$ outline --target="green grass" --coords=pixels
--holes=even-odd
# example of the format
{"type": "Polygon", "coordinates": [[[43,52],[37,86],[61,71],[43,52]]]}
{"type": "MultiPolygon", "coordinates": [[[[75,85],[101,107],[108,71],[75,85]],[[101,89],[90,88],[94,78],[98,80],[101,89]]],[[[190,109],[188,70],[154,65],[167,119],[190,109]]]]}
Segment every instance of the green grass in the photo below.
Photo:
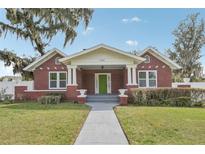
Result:
{"type": "Polygon", "coordinates": [[[115,111],[119,120],[128,139],[131,144],[205,144],[205,109],[201,108],[185,108],[163,107],[139,107],[129,106],[127,107],[119,107],[115,108],[115,111]]]}
{"type": "Polygon", "coordinates": [[[89,107],[85,105],[67,103],[44,105],[36,103],[19,103],[17,104],[0,104],[0,144],[73,144],[80,131],[81,128],[87,116],[89,111],[89,107]]]}

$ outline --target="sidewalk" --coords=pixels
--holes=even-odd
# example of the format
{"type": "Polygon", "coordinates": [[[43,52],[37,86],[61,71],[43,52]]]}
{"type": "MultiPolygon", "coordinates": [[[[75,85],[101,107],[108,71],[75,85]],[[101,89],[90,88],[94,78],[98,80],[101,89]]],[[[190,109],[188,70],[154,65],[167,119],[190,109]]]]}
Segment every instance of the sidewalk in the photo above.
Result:
{"type": "Polygon", "coordinates": [[[78,145],[94,145],[99,144],[103,145],[104,144],[108,145],[119,144],[128,144],[128,142],[124,134],[115,114],[113,110],[113,107],[118,104],[110,103],[88,103],[88,105],[92,106],[92,109],[89,114],[79,135],[76,140],[75,144],[78,145]]]}

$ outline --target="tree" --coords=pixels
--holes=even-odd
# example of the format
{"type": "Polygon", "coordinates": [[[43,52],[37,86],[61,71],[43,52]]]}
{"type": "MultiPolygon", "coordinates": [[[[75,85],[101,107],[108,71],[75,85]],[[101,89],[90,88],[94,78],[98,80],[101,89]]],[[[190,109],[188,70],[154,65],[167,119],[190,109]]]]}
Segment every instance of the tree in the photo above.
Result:
{"type": "Polygon", "coordinates": [[[191,74],[195,74],[193,73],[201,68],[200,57],[201,59],[201,48],[204,46],[205,42],[204,19],[198,20],[199,13],[195,13],[197,14],[192,14],[188,16],[185,20],[181,21],[181,22],[178,27],[174,30],[173,34],[175,37],[175,41],[173,44],[173,50],[169,49],[167,51],[170,58],[178,63],[182,68],[180,72],[181,73],[181,77],[191,77],[191,74]]]}
{"type": "MultiPolygon", "coordinates": [[[[38,8],[34,9],[26,9],[28,8],[23,9],[19,8],[15,9],[12,9],[5,9],[6,13],[6,17],[7,21],[5,22],[0,22],[0,36],[5,36],[6,38],[8,32],[13,34],[19,39],[29,40],[34,48],[41,56],[45,54],[45,49],[56,34],[60,32],[65,35],[64,43],[64,47],[69,43],[71,44],[74,40],[77,35],[77,33],[75,30],[82,20],[86,29],[92,17],[93,11],[92,9],[57,9],[53,8],[47,9],[42,9],[38,8]]],[[[26,65],[27,65],[35,59],[34,57],[26,58],[19,57],[15,54],[8,50],[0,50],[0,60],[4,61],[6,66],[14,65],[14,73],[19,72],[23,74],[26,73],[21,70],[26,65]]]]}
{"type": "Polygon", "coordinates": [[[16,55],[16,54],[12,52],[7,50],[8,49],[5,49],[0,51],[0,60],[4,61],[5,66],[11,66],[11,64],[13,68],[13,72],[14,74],[18,73],[22,73],[21,74],[23,78],[23,79],[28,80],[32,79],[33,75],[32,72],[29,72],[23,71],[23,67],[24,68],[31,63],[37,58],[35,57],[24,57],[26,56],[20,57],[16,55]]]}
{"type": "Polygon", "coordinates": [[[133,50],[129,52],[132,54],[137,55],[139,54],[139,51],[135,50],[133,50]]]}

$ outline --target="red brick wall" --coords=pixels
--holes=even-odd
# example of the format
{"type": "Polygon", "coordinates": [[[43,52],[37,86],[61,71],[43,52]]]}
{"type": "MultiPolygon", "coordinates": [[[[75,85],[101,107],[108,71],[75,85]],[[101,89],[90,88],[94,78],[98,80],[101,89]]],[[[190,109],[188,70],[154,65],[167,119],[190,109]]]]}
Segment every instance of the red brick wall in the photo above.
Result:
{"type": "Polygon", "coordinates": [[[87,94],[95,94],[95,73],[111,73],[111,85],[112,93],[114,93],[119,94],[118,89],[123,88],[124,88],[124,71],[121,69],[117,69],[113,70],[82,70],[81,74],[82,76],[82,87],[83,89],[87,89],[87,94]]]}
{"type": "MultiPolygon", "coordinates": [[[[88,90],[88,94],[94,94],[95,92],[95,77],[94,73],[111,73],[112,87],[112,93],[118,93],[118,89],[122,88],[126,88],[127,80],[127,70],[125,69],[119,70],[121,69],[117,69],[115,70],[77,70],[77,79],[78,89],[82,88],[88,90]]],[[[55,64],[55,60],[56,56],[63,57],[59,55],[55,55],[50,59],[37,68],[34,72],[34,89],[37,90],[48,90],[49,86],[49,71],[67,71],[67,67],[66,66],[62,64],[58,65],[55,64]],[[46,68],[49,67],[50,69],[46,68]]],[[[144,56],[147,54],[150,56],[150,63],[142,63],[137,66],[137,70],[153,70],[157,70],[157,83],[158,87],[171,87],[171,81],[172,83],[171,77],[172,73],[170,67],[165,64],[147,52],[144,56]],[[158,68],[155,67],[158,66],[158,68]],[[162,67],[165,66],[165,68],[162,67]]],[[[137,79],[138,77],[138,71],[137,72],[137,79]]]]}
{"type": "Polygon", "coordinates": [[[63,99],[66,99],[66,91],[54,91],[56,92],[52,91],[54,92],[49,91],[51,92],[47,91],[24,91],[27,90],[27,86],[15,86],[15,100],[22,100],[26,99],[27,100],[36,100],[40,97],[46,95],[50,93],[57,93],[55,92],[62,94],[63,94],[63,99]]]}
{"type": "MultiPolygon", "coordinates": [[[[172,72],[169,66],[164,63],[156,58],[157,57],[152,56],[150,53],[146,53],[142,56],[144,57],[145,55],[149,55],[150,57],[150,63],[144,63],[144,62],[138,65],[137,68],[137,78],[138,76],[138,70],[157,70],[157,83],[158,87],[171,87],[172,79],[172,72]],[[155,67],[158,66],[158,68],[155,67]],[[164,69],[163,67],[164,65],[164,69]]],[[[137,81],[138,83],[138,78],[137,81]]]]}
{"type": "Polygon", "coordinates": [[[51,92],[47,91],[27,91],[23,93],[25,94],[24,95],[27,100],[37,100],[39,97],[47,95],[50,93],[62,93],[63,94],[63,98],[61,99],[65,99],[66,97],[66,92],[61,92],[63,91],[59,92],[60,91],[53,92],[49,91],[51,92]]]}
{"type": "Polygon", "coordinates": [[[66,95],[66,99],[71,100],[75,100],[76,102],[77,98],[77,95],[79,95],[79,92],[75,91],[77,90],[77,86],[75,85],[68,85],[67,88],[66,95]]]}
{"type": "Polygon", "coordinates": [[[123,71],[123,88],[126,89],[127,87],[127,82],[128,84],[127,79],[127,69],[124,68],[123,71]]]}
{"type": "Polygon", "coordinates": [[[27,90],[27,86],[15,86],[15,100],[20,100],[24,99],[24,91],[27,90]]]}
{"type": "Polygon", "coordinates": [[[34,70],[34,89],[37,90],[45,90],[49,89],[49,71],[66,71],[67,73],[67,68],[66,66],[62,64],[58,65],[55,64],[55,58],[58,57],[62,57],[61,55],[57,54],[56,55],[52,57],[52,58],[45,62],[34,70]],[[50,69],[47,68],[49,67],[50,69]],[[41,68],[43,69],[40,69],[41,68]]]}
{"type": "Polygon", "coordinates": [[[125,106],[128,104],[128,97],[126,96],[121,96],[119,102],[120,105],[125,106]]]}
{"type": "Polygon", "coordinates": [[[38,98],[47,94],[47,92],[36,92],[32,91],[34,92],[24,92],[25,98],[29,100],[37,100],[38,98]]]}

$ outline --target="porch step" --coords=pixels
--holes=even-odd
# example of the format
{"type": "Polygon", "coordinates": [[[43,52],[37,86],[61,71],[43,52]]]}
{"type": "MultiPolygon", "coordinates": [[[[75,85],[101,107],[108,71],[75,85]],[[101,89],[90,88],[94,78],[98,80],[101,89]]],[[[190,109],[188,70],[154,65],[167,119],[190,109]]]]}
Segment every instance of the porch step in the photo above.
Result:
{"type": "Polygon", "coordinates": [[[118,95],[88,95],[87,98],[87,102],[109,102],[107,103],[111,102],[110,103],[112,102],[116,103],[114,102],[119,102],[119,99],[118,95]]]}

